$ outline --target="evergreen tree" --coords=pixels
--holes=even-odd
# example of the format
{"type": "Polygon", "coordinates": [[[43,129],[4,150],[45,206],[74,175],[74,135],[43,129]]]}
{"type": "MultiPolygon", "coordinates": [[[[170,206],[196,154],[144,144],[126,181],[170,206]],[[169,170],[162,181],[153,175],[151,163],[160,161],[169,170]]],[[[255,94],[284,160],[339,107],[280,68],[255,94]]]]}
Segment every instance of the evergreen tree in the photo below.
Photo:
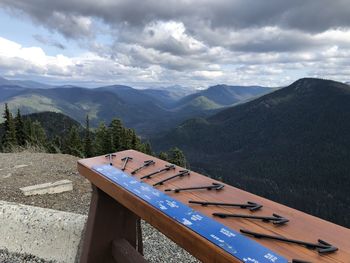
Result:
{"type": "Polygon", "coordinates": [[[151,147],[151,144],[148,142],[147,142],[143,144],[143,151],[141,152],[144,152],[146,154],[153,155],[151,147]]]}
{"type": "Polygon", "coordinates": [[[186,167],[186,159],[184,154],[179,148],[175,147],[169,150],[169,162],[170,162],[177,165],[182,167],[186,167]]]}
{"type": "Polygon", "coordinates": [[[26,142],[29,144],[33,143],[32,140],[33,131],[32,130],[32,120],[30,118],[26,118],[24,121],[24,132],[26,136],[26,142]]]}
{"type": "Polygon", "coordinates": [[[130,141],[130,145],[131,149],[137,150],[141,150],[143,148],[146,150],[146,148],[147,147],[142,147],[140,138],[137,135],[135,131],[136,130],[130,129],[129,131],[130,141]]]}
{"type": "Polygon", "coordinates": [[[55,136],[48,145],[47,147],[48,151],[48,152],[53,153],[62,153],[63,148],[62,145],[62,140],[60,136],[56,135],[55,136]]]}
{"type": "Polygon", "coordinates": [[[2,139],[2,143],[4,148],[10,148],[17,145],[16,131],[15,127],[15,123],[12,116],[11,112],[9,110],[7,102],[5,105],[5,108],[3,116],[5,120],[4,125],[4,134],[2,139]]]}
{"type": "Polygon", "coordinates": [[[160,152],[158,156],[159,158],[165,161],[168,161],[168,157],[169,158],[167,153],[165,152],[160,152]]]}
{"type": "Polygon", "coordinates": [[[20,112],[20,108],[19,110],[18,108],[16,118],[15,117],[15,122],[16,136],[17,142],[19,146],[24,146],[26,142],[26,137],[24,123],[20,112]]]}
{"type": "Polygon", "coordinates": [[[69,132],[67,144],[68,148],[69,154],[77,156],[82,156],[82,144],[78,129],[76,126],[72,126],[69,132]]]}
{"type": "Polygon", "coordinates": [[[57,153],[61,153],[60,149],[55,146],[53,141],[50,141],[50,143],[49,141],[45,147],[46,148],[46,152],[55,154],[57,153]]]}
{"type": "Polygon", "coordinates": [[[31,141],[33,145],[40,146],[45,146],[46,144],[46,133],[44,129],[39,121],[35,121],[31,123],[31,141]]]}
{"type": "Polygon", "coordinates": [[[62,138],[57,135],[56,134],[52,141],[53,145],[59,149],[63,148],[62,147],[62,138]]]}
{"type": "Polygon", "coordinates": [[[111,152],[111,141],[109,132],[105,124],[102,122],[99,126],[96,131],[94,145],[95,150],[97,155],[101,155],[106,154],[111,152]]]}
{"type": "Polygon", "coordinates": [[[114,152],[119,151],[122,149],[122,145],[123,127],[121,121],[118,119],[113,119],[110,124],[109,127],[109,131],[111,138],[111,152],[114,152]]]}
{"type": "Polygon", "coordinates": [[[130,129],[124,128],[122,129],[121,144],[121,150],[124,150],[131,149],[131,136],[132,138],[131,134],[130,129]]]}
{"type": "Polygon", "coordinates": [[[9,110],[8,105],[9,104],[5,103],[5,108],[3,113],[3,117],[5,121],[4,122],[4,130],[7,131],[9,130],[9,120],[11,116],[11,114],[9,110]]]}
{"type": "MultiPolygon", "coordinates": [[[[77,126],[72,126],[69,131],[55,131],[56,133],[48,134],[54,138],[47,138],[46,132],[39,121],[33,121],[29,118],[23,118],[19,109],[15,118],[12,117],[7,104],[5,104],[5,110],[3,114],[5,121],[3,125],[4,129],[3,135],[0,141],[0,151],[5,150],[11,150],[11,147],[18,145],[23,146],[37,146],[40,150],[44,150],[51,153],[65,153],[77,156],[91,157],[95,154],[102,155],[113,152],[129,149],[137,150],[152,155],[152,151],[150,142],[142,143],[140,137],[136,134],[135,130],[123,127],[122,122],[118,119],[113,119],[108,127],[102,122],[94,133],[90,129],[90,124],[89,117],[86,115],[86,125],[84,139],[82,140],[77,126]]],[[[174,163],[178,164],[185,163],[180,150],[175,149],[172,154],[172,159],[174,163]]],[[[166,153],[160,153],[160,158],[166,160],[170,159],[166,153]]]]}
{"type": "Polygon", "coordinates": [[[89,121],[89,117],[87,114],[86,119],[85,135],[84,142],[84,153],[85,157],[91,157],[93,156],[93,152],[92,141],[90,128],[89,121]]]}

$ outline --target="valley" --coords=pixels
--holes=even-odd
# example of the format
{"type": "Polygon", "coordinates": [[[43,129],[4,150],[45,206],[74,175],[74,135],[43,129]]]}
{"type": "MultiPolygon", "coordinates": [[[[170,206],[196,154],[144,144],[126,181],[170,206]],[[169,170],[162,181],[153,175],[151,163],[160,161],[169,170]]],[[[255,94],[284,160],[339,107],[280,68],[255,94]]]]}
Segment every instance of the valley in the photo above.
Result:
{"type": "Polygon", "coordinates": [[[299,80],[284,88],[275,89],[252,86],[246,87],[218,85],[186,95],[165,89],[147,89],[141,90],[119,85],[90,89],[78,87],[53,87],[45,89],[34,89],[17,86],[1,85],[0,106],[7,102],[13,110],[18,106],[23,114],[29,114],[30,118],[43,124],[48,137],[65,134],[75,125],[83,135],[85,117],[88,113],[93,130],[103,121],[107,122],[116,117],[122,120],[125,126],[135,129],[142,138],[150,140],[153,150],[157,153],[178,147],[185,153],[189,168],[254,193],[345,226],[350,226],[349,219],[341,216],[341,211],[350,205],[350,199],[346,193],[350,186],[348,178],[350,157],[350,85],[328,80],[305,78],[299,80]]]}
{"type": "Polygon", "coordinates": [[[175,127],[191,117],[207,117],[226,107],[263,94],[272,90],[267,88],[232,86],[221,85],[214,87],[210,87],[206,90],[200,91],[185,89],[181,87],[174,87],[168,89],[135,89],[129,86],[115,85],[91,89],[71,86],[42,88],[46,84],[38,84],[38,88],[34,88],[26,86],[18,86],[22,82],[17,81],[13,82],[2,79],[0,83],[0,108],[4,108],[4,103],[8,103],[11,111],[16,111],[18,107],[23,114],[27,114],[46,111],[61,113],[66,115],[83,124],[87,115],[89,115],[92,127],[97,127],[102,121],[109,122],[115,117],[123,120],[126,126],[135,129],[141,135],[147,138],[175,127]],[[218,100],[225,97],[226,101],[218,100]]]}
{"type": "Polygon", "coordinates": [[[350,199],[348,193],[350,186],[349,174],[350,152],[350,86],[339,82],[317,79],[306,79],[298,80],[289,86],[246,103],[226,109],[208,118],[199,118],[188,120],[165,135],[152,139],[152,145],[158,150],[166,149],[175,145],[183,150],[190,164],[190,168],[222,180],[227,183],[307,212],[348,227],[350,226],[349,217],[342,217],[342,211],[350,206],[350,199]]]}

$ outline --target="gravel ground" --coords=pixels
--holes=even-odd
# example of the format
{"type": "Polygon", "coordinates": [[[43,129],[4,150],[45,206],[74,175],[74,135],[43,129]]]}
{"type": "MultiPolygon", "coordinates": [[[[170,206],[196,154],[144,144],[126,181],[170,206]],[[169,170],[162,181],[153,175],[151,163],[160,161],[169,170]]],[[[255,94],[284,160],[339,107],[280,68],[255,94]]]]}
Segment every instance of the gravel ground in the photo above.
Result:
{"type": "Polygon", "coordinates": [[[0,199],[6,201],[16,202],[24,204],[65,211],[86,214],[88,210],[91,193],[91,187],[89,182],[77,173],[76,165],[78,158],[69,155],[22,152],[23,153],[0,153],[0,199]],[[58,181],[65,179],[73,181],[73,191],[60,194],[50,195],[24,196],[18,188],[32,185],[58,181]]]}
{"type": "Polygon", "coordinates": [[[26,254],[10,253],[6,250],[0,250],[0,262],[7,263],[20,263],[24,262],[33,263],[55,263],[52,261],[46,261],[35,256],[26,254]]]}
{"type": "MultiPolygon", "coordinates": [[[[77,173],[76,165],[78,158],[68,155],[25,152],[19,153],[0,153],[0,200],[14,202],[65,211],[83,214],[87,214],[89,206],[91,194],[91,186],[88,181],[77,173]],[[73,191],[64,193],[50,195],[24,196],[18,188],[32,185],[57,181],[67,179],[73,181],[73,191]]],[[[147,223],[143,223],[142,228],[143,232],[144,250],[145,257],[150,263],[166,262],[170,263],[181,262],[187,263],[198,262],[197,260],[147,223]]],[[[21,255],[8,253],[8,252],[0,249],[0,263],[39,262],[48,262],[30,255],[21,255]]]]}

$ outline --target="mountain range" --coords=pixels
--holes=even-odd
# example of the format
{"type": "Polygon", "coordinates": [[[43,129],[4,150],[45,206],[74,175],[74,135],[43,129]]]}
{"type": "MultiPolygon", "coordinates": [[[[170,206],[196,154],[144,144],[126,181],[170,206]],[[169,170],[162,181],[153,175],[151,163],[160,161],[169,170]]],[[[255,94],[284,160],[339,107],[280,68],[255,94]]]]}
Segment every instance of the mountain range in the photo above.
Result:
{"type": "Polygon", "coordinates": [[[289,86],[246,103],[229,108],[207,118],[197,118],[189,120],[161,137],[152,140],[152,145],[159,150],[163,150],[173,146],[179,147],[184,151],[192,169],[219,178],[228,183],[238,187],[310,213],[345,226],[350,227],[350,218],[344,217],[342,212],[350,206],[350,196],[348,192],[350,188],[349,172],[350,154],[350,86],[339,82],[325,80],[305,78],[297,81],[289,86]]]}
{"type": "Polygon", "coordinates": [[[217,105],[224,106],[229,106],[239,102],[247,100],[271,91],[271,89],[269,88],[258,86],[232,86],[221,84],[223,85],[216,85],[209,88],[190,95],[183,98],[178,101],[178,105],[181,106],[185,105],[199,97],[204,97],[217,105]]]}
{"type": "Polygon", "coordinates": [[[20,86],[24,88],[44,89],[53,88],[54,86],[30,80],[10,80],[0,77],[0,87],[1,85],[14,86],[20,86]]]}
{"type": "Polygon", "coordinates": [[[43,88],[34,88],[19,85],[18,81],[14,82],[3,79],[0,82],[0,107],[3,107],[4,103],[8,103],[10,108],[14,112],[18,107],[25,114],[47,111],[58,112],[69,116],[83,124],[87,113],[91,120],[91,124],[96,127],[101,121],[109,122],[113,118],[120,118],[124,123],[128,127],[136,129],[139,134],[147,137],[174,127],[189,118],[198,117],[207,117],[217,112],[221,109],[229,106],[226,101],[223,105],[217,98],[218,94],[222,92],[227,97],[229,96],[232,104],[252,97],[270,90],[267,88],[262,88],[258,90],[254,87],[229,86],[224,85],[216,86],[217,94],[210,92],[201,91],[194,93],[198,95],[188,94],[190,90],[176,86],[168,90],[164,89],[135,89],[131,87],[119,85],[108,86],[92,89],[80,87],[70,86],[43,88]],[[228,96],[226,93],[228,88],[231,92],[228,96]],[[235,88],[238,92],[234,92],[235,88]]]}
{"type": "Polygon", "coordinates": [[[102,120],[109,121],[114,117],[120,117],[126,126],[137,129],[144,136],[150,138],[152,145],[157,152],[176,146],[184,151],[188,160],[189,168],[219,179],[243,189],[345,226],[350,228],[350,218],[343,216],[343,211],[350,207],[350,197],[348,193],[350,186],[349,174],[350,152],[350,85],[328,80],[305,78],[299,80],[284,88],[274,89],[255,86],[248,87],[217,85],[191,94],[177,93],[175,88],[171,90],[155,88],[142,90],[120,85],[107,86],[94,89],[70,86],[35,89],[9,83],[0,84],[0,107],[7,101],[13,110],[19,107],[23,113],[50,111],[58,113],[34,113],[29,118],[46,123],[57,123],[58,127],[53,127],[53,134],[84,122],[87,113],[94,127],[102,120]],[[67,118],[63,113],[74,119],[67,118]]]}

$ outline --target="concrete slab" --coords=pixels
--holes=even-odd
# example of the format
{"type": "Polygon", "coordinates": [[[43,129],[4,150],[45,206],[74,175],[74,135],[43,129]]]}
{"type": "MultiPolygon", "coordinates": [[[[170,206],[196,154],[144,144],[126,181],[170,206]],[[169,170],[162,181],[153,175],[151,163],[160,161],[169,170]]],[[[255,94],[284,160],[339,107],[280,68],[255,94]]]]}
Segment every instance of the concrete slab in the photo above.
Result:
{"type": "Polygon", "coordinates": [[[16,253],[28,253],[47,260],[54,260],[63,263],[72,263],[76,261],[80,241],[85,223],[87,217],[83,215],[36,207],[1,201],[0,202],[0,249],[8,249],[8,251],[16,253]]]}
{"type": "Polygon", "coordinates": [[[73,190],[73,186],[72,181],[68,180],[62,180],[52,183],[47,183],[29,186],[21,188],[20,189],[25,196],[38,195],[49,194],[53,194],[65,192],[73,190]]]}

